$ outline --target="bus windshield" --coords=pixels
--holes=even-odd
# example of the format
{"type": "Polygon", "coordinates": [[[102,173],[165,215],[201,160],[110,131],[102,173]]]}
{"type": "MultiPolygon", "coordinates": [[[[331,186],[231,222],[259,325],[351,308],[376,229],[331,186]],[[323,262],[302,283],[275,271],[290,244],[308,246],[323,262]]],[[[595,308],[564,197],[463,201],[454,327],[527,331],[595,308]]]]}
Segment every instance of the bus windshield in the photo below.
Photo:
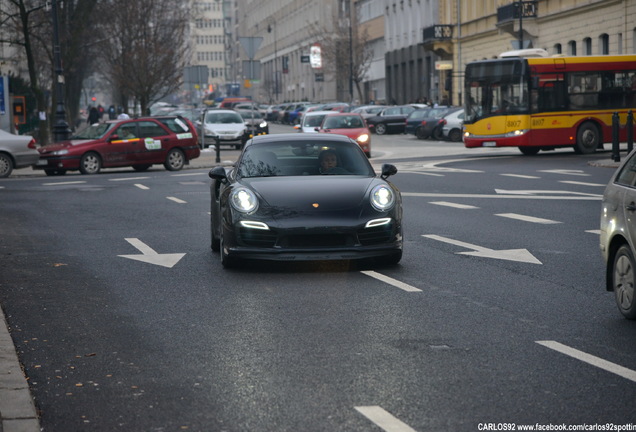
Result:
{"type": "Polygon", "coordinates": [[[466,91],[465,108],[465,123],[471,123],[490,116],[513,114],[527,114],[530,110],[527,72],[524,61],[520,59],[512,59],[508,61],[496,60],[467,65],[465,80],[466,91]]]}

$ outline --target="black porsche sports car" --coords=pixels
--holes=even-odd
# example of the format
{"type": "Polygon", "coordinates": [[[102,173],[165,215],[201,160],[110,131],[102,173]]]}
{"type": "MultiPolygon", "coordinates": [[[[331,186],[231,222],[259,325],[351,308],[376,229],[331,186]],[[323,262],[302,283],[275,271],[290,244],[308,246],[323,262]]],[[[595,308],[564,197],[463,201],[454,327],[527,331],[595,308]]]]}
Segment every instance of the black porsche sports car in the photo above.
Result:
{"type": "Polygon", "coordinates": [[[295,261],[320,260],[380,259],[382,263],[393,264],[399,262],[402,256],[402,203],[400,191],[385,178],[398,172],[396,167],[388,164],[382,165],[382,174],[378,176],[357,143],[348,137],[334,134],[294,134],[259,135],[247,142],[234,167],[216,167],[211,169],[211,249],[220,252],[222,264],[227,267],[240,258],[295,261]]]}

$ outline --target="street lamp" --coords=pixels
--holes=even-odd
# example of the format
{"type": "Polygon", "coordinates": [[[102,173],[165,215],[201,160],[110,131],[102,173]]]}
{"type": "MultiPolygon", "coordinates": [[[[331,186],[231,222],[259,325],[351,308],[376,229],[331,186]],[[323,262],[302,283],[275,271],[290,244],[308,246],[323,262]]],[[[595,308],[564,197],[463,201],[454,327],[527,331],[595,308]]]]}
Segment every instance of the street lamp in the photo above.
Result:
{"type": "Polygon", "coordinates": [[[61,59],[58,24],[57,7],[57,0],[51,0],[53,31],[53,51],[55,67],[56,84],[56,94],[57,104],[55,114],[55,122],[53,128],[53,137],[55,142],[66,140],[69,138],[71,132],[68,124],[66,120],[66,116],[64,104],[64,79],[61,59]]]}
{"type": "MultiPolygon", "coordinates": [[[[274,89],[275,101],[279,100],[278,99],[279,88],[278,79],[277,55],[277,42],[276,23],[274,20],[273,32],[274,30],[274,85],[274,89]]],[[[272,31],[272,25],[268,24],[267,30],[270,34],[272,31]]]]}

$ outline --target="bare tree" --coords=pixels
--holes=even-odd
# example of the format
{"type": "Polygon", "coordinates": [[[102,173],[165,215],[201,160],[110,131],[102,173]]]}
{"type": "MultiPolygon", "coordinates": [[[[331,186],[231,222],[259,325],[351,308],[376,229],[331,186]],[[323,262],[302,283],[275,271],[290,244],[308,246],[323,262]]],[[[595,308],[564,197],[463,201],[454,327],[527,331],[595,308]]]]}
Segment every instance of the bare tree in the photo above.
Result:
{"type": "Polygon", "coordinates": [[[100,36],[103,40],[100,46],[99,54],[104,70],[104,79],[111,83],[114,92],[122,106],[126,107],[131,99],[140,105],[142,114],[146,114],[151,104],[172,93],[180,87],[187,53],[186,41],[189,10],[183,0],[103,0],[101,12],[100,36]]]}
{"type": "MultiPolygon", "coordinates": [[[[6,29],[10,27],[11,31],[4,31],[2,35],[11,35],[0,41],[7,44],[21,47],[27,63],[30,83],[30,88],[35,98],[38,112],[47,112],[47,107],[45,92],[40,84],[41,80],[41,76],[38,69],[42,67],[37,60],[40,57],[36,54],[37,50],[36,44],[37,42],[36,30],[47,24],[42,18],[43,5],[33,7],[29,7],[24,0],[7,0],[6,7],[0,10],[0,25],[6,29]]],[[[38,141],[43,144],[47,144],[49,140],[48,129],[48,124],[46,120],[40,120],[39,129],[38,141]]]]}
{"type": "Polygon", "coordinates": [[[322,26],[311,26],[309,30],[312,37],[321,45],[322,65],[325,72],[335,74],[340,95],[348,94],[347,100],[356,98],[349,91],[349,80],[356,87],[358,98],[366,103],[365,98],[361,85],[370,66],[373,54],[368,47],[369,36],[366,30],[358,26],[358,18],[354,11],[351,0],[342,0],[341,7],[338,12],[338,17],[332,30],[322,26]]]}

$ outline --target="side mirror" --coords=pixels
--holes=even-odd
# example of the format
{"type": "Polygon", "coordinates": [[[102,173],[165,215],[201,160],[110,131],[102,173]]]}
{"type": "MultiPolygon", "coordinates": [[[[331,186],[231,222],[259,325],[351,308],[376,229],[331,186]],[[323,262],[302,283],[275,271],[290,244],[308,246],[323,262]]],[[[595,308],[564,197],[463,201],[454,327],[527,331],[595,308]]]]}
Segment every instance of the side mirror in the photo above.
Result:
{"type": "Polygon", "coordinates": [[[392,175],[394,175],[398,172],[397,167],[391,164],[383,164],[382,167],[381,177],[384,179],[392,175]]]}
{"type": "Polygon", "coordinates": [[[116,134],[115,134],[111,136],[110,137],[108,140],[110,142],[122,139],[116,134]]]}
{"type": "Polygon", "coordinates": [[[225,181],[227,180],[227,176],[225,168],[222,166],[218,166],[211,169],[208,174],[211,179],[219,181],[225,181]]]}

